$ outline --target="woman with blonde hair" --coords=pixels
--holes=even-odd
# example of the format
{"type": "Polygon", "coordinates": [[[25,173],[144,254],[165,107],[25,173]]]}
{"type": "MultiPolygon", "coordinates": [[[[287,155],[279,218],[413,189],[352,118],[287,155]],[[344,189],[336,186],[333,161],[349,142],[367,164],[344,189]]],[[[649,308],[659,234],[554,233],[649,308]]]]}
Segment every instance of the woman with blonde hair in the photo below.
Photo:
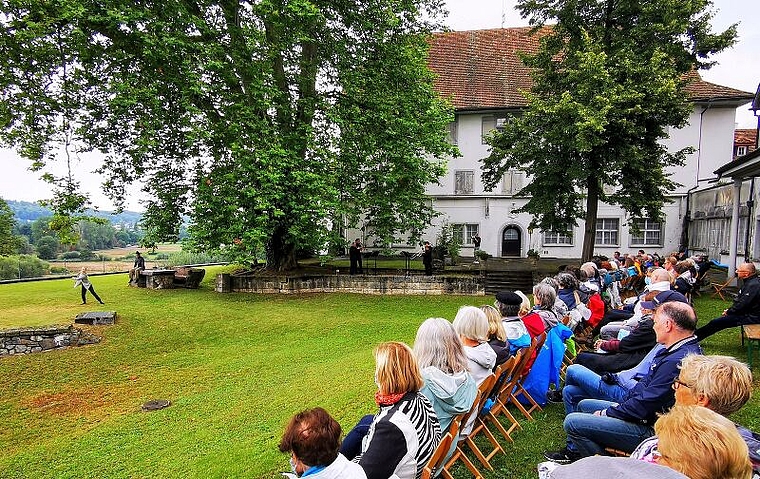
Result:
{"type": "Polygon", "coordinates": [[[74,278],[75,280],[74,288],[75,288],[81,285],[81,293],[82,305],[86,304],[86,292],[89,291],[93,296],[100,304],[104,304],[104,303],[94,290],[94,288],[89,280],[86,267],[82,267],[79,274],[74,278]]]}
{"type": "Polygon", "coordinates": [[[749,479],[752,475],[752,467],[748,457],[748,447],[732,422],[719,414],[701,406],[677,406],[672,407],[670,412],[660,417],[655,425],[655,431],[659,437],[658,449],[655,456],[658,464],[667,466],[682,473],[691,479],[749,479]]]}
{"type": "Polygon", "coordinates": [[[478,389],[468,370],[468,361],[461,341],[450,322],[442,318],[429,318],[422,323],[418,329],[415,340],[413,350],[418,362],[424,382],[421,392],[431,403],[437,416],[442,434],[447,432],[454,416],[467,412],[472,406],[478,389]]]}
{"type": "Polygon", "coordinates": [[[489,327],[488,332],[488,343],[496,354],[496,362],[494,368],[507,361],[511,355],[509,346],[507,343],[507,334],[502,321],[502,317],[500,311],[493,306],[489,305],[482,305],[480,308],[485,314],[488,320],[489,327]]]}
{"type": "Polygon", "coordinates": [[[468,370],[478,386],[491,374],[496,362],[496,354],[488,344],[488,336],[489,324],[485,313],[475,306],[461,306],[458,311],[453,322],[453,326],[464,346],[465,353],[468,359],[468,370]]]}
{"type": "MultiPolygon", "coordinates": [[[[738,411],[750,399],[753,389],[752,375],[748,366],[732,357],[716,355],[695,355],[686,355],[681,362],[679,375],[673,383],[676,406],[703,406],[724,416],[728,416],[738,411]]],[[[756,472],[760,473],[760,436],[737,424],[736,429],[747,445],[751,461],[756,472]]],[[[631,455],[632,458],[653,462],[658,446],[658,437],[654,436],[642,442],[631,455]]]]}
{"type": "Polygon", "coordinates": [[[440,442],[441,434],[439,423],[432,405],[420,391],[424,383],[423,378],[412,350],[406,344],[399,342],[386,342],[379,345],[375,350],[375,378],[378,388],[375,400],[380,409],[373,419],[362,441],[361,452],[353,461],[358,463],[364,470],[369,479],[386,479],[391,477],[402,479],[414,479],[418,477],[440,442]]]}

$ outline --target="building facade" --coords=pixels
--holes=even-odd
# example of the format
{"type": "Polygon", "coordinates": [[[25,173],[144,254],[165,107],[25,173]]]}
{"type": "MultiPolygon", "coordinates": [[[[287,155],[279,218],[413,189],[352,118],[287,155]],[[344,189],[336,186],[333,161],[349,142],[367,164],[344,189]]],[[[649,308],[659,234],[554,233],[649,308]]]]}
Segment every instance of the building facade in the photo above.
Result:
{"type": "MultiPolygon", "coordinates": [[[[523,172],[508,172],[494,191],[485,191],[481,178],[481,159],[489,155],[489,148],[482,138],[492,131],[502,127],[508,115],[526,107],[526,102],[520,91],[531,87],[529,71],[519,59],[518,52],[535,52],[539,46],[537,36],[531,36],[529,27],[440,33],[431,40],[429,67],[437,74],[436,89],[455,106],[456,118],[449,131],[450,140],[458,146],[462,156],[448,160],[448,172],[438,185],[431,185],[426,189],[434,207],[441,214],[424,238],[433,242],[444,221],[454,225],[462,243],[462,256],[472,255],[474,246],[472,238],[477,233],[482,240],[480,248],[492,255],[502,257],[525,257],[530,248],[546,257],[577,258],[581,256],[584,226],[582,219],[569,235],[530,230],[531,215],[516,212],[528,199],[517,195],[528,179],[523,172]]],[[[694,72],[686,92],[693,107],[687,127],[672,130],[665,143],[670,152],[691,146],[694,150],[684,166],[670,170],[671,178],[682,186],[669,193],[670,202],[664,206],[664,221],[640,220],[638,235],[631,232],[631,218],[618,206],[600,204],[596,229],[595,253],[611,256],[615,251],[629,252],[641,249],[662,254],[677,251],[682,237],[688,230],[689,193],[715,180],[715,171],[733,157],[736,108],[752,101],[754,94],[706,82],[694,72]]]]}

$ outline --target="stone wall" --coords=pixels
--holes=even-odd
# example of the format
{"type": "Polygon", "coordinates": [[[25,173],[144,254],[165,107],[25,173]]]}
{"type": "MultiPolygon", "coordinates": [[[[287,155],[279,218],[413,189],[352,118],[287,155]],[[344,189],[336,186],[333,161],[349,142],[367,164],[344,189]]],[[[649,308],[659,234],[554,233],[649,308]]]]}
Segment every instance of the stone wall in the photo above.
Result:
{"type": "Polygon", "coordinates": [[[227,274],[218,274],[216,280],[216,292],[241,292],[279,294],[292,294],[326,292],[342,292],[368,294],[435,295],[447,294],[478,295],[485,295],[482,278],[476,276],[468,277],[426,276],[417,275],[407,276],[381,276],[359,275],[355,276],[341,275],[288,277],[234,276],[227,274]]]}
{"type": "Polygon", "coordinates": [[[98,343],[101,339],[72,325],[57,325],[52,326],[7,329],[0,331],[0,356],[24,354],[74,346],[98,343]]]}

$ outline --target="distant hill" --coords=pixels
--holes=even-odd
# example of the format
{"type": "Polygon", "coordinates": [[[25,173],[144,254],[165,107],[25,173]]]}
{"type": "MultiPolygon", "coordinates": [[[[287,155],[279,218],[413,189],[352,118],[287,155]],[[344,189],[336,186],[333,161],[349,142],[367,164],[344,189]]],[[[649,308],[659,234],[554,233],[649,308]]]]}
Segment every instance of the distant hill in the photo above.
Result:
{"type": "MultiPolygon", "coordinates": [[[[52,214],[51,210],[33,202],[6,200],[7,204],[14,213],[16,220],[20,223],[32,222],[42,217],[51,216],[52,214]]],[[[86,214],[106,219],[112,224],[117,224],[122,225],[126,224],[135,225],[142,219],[142,213],[127,211],[117,214],[110,212],[103,211],[87,210],[86,214]]]]}

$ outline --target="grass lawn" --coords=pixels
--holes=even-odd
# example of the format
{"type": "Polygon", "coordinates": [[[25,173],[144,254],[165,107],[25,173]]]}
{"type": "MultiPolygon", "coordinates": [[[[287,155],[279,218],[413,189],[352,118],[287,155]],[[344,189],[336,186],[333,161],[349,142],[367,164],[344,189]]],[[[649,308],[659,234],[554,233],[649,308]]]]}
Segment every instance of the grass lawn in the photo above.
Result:
{"type": "MultiPolygon", "coordinates": [[[[343,294],[290,296],[215,293],[211,286],[217,268],[208,268],[202,289],[155,291],[126,287],[127,275],[90,276],[95,288],[107,305],[79,305],[79,292],[69,280],[0,285],[0,327],[69,323],[78,312],[105,309],[118,311],[118,320],[115,326],[93,328],[104,340],[98,345],[0,359],[0,478],[71,478],[277,477],[277,471],[289,469],[287,458],[275,449],[285,422],[297,411],[318,405],[327,408],[348,431],[361,415],[375,412],[372,348],[383,340],[400,340],[412,343],[417,327],[426,317],[439,316],[451,319],[460,305],[490,303],[491,297],[434,296],[424,297],[376,296],[343,294]],[[152,399],[170,399],[173,406],[157,412],[141,412],[140,404],[152,399]]],[[[517,433],[515,445],[506,445],[507,455],[496,457],[490,478],[533,478],[542,450],[562,446],[562,406],[550,404],[533,423],[523,422],[524,430],[517,433]]],[[[704,346],[708,353],[730,355],[747,360],[736,330],[728,330],[706,340],[704,346]]],[[[760,395],[756,392],[750,404],[732,419],[760,431],[760,395]]],[[[717,315],[727,303],[701,298],[696,305],[702,322],[717,315]]],[[[463,468],[457,477],[469,477],[463,468]]]]}

